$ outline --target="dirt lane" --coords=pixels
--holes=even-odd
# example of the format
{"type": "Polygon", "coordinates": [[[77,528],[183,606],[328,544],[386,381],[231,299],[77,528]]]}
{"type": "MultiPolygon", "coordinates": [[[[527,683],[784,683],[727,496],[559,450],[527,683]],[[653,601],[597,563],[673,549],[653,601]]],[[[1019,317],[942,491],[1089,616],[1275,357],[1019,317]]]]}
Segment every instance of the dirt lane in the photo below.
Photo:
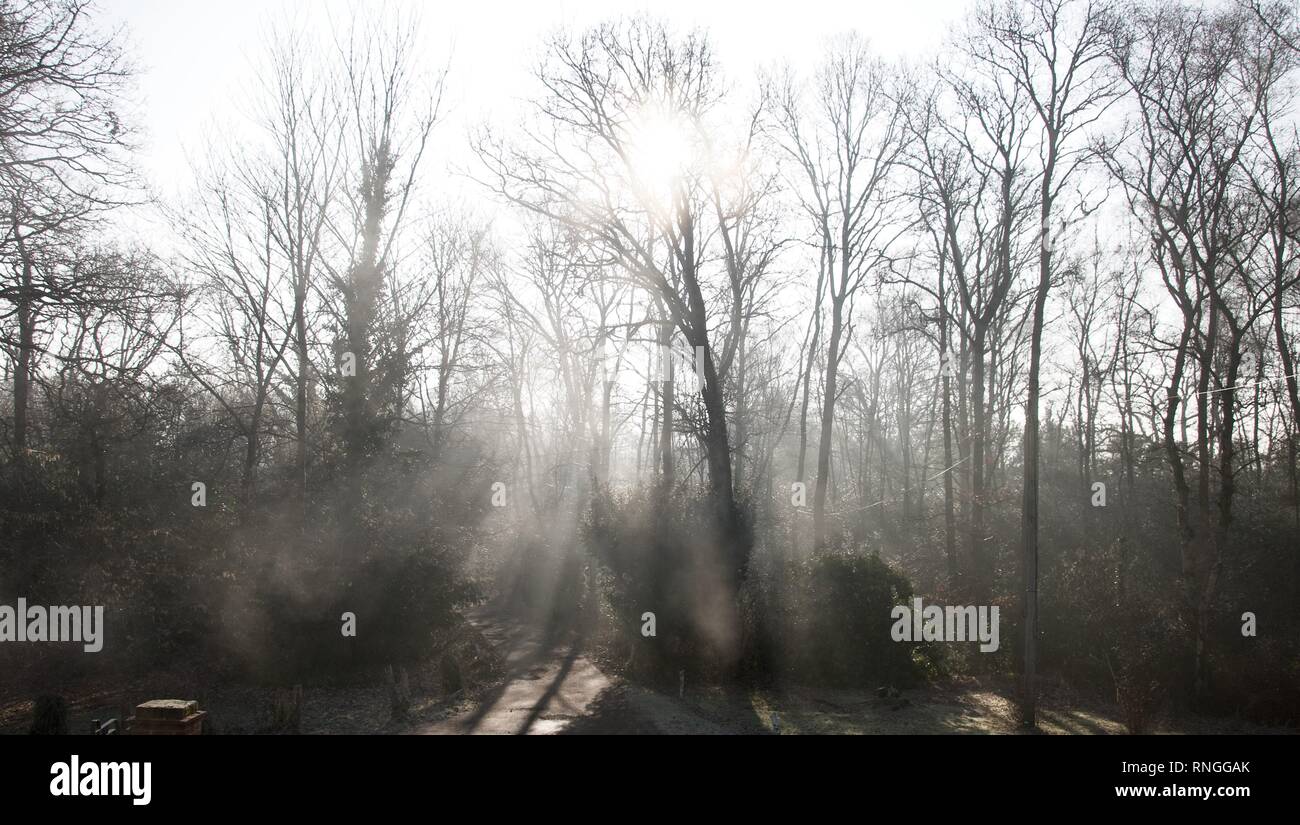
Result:
{"type": "Polygon", "coordinates": [[[468,617],[501,654],[507,671],[503,681],[483,699],[476,708],[433,723],[420,724],[411,732],[421,735],[503,734],[514,735],[565,734],[686,733],[718,734],[726,731],[680,707],[676,702],[601,672],[581,651],[580,642],[570,639],[546,641],[540,631],[496,614],[478,613],[468,617]]]}

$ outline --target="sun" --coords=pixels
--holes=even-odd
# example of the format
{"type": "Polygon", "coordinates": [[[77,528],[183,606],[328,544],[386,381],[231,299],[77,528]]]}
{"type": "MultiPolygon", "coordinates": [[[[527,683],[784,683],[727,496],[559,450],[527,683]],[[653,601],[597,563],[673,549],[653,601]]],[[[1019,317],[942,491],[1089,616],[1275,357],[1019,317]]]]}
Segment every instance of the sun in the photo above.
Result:
{"type": "Polygon", "coordinates": [[[696,151],[689,126],[683,117],[660,107],[646,107],[634,118],[630,132],[628,161],[634,185],[646,191],[656,199],[668,200],[683,176],[693,165],[696,151]]]}

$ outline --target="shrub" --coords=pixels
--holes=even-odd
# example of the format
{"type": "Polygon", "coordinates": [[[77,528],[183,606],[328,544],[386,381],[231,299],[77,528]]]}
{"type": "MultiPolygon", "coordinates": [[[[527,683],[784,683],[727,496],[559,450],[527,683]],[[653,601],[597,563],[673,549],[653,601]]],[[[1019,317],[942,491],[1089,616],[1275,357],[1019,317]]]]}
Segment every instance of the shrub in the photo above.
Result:
{"type": "Polygon", "coordinates": [[[910,582],[876,555],[831,553],[804,560],[779,562],[750,580],[754,606],[752,616],[757,625],[752,662],[758,674],[798,681],[842,686],[907,685],[915,683],[930,652],[924,643],[895,642],[891,637],[892,607],[909,601],[913,593],[910,582]]]}

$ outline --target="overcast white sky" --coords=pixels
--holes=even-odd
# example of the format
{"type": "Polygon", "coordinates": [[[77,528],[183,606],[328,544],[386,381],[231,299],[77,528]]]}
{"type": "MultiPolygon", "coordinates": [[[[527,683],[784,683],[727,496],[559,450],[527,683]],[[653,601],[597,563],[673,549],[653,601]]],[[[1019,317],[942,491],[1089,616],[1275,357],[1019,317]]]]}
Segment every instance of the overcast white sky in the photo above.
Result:
{"type": "MultiPolygon", "coordinates": [[[[570,0],[423,2],[412,0],[406,4],[419,10],[430,70],[449,62],[448,99],[454,110],[441,135],[446,147],[462,142],[466,129],[486,116],[511,111],[519,97],[530,93],[530,71],[536,61],[544,35],[561,26],[580,27],[622,15],[649,12],[683,29],[699,26],[709,30],[728,76],[741,82],[759,66],[788,59],[798,64],[814,65],[820,46],[828,36],[854,28],[867,37],[882,56],[918,56],[938,46],[948,27],[965,13],[969,0],[779,0],[657,0],[570,0]]],[[[140,122],[146,141],[140,167],[161,194],[174,194],[190,177],[186,152],[195,153],[215,128],[224,140],[245,127],[238,114],[238,102],[251,86],[251,61],[265,50],[269,24],[290,17],[309,27],[348,18],[350,3],[335,0],[99,0],[103,22],[125,24],[139,69],[140,122]]]]}

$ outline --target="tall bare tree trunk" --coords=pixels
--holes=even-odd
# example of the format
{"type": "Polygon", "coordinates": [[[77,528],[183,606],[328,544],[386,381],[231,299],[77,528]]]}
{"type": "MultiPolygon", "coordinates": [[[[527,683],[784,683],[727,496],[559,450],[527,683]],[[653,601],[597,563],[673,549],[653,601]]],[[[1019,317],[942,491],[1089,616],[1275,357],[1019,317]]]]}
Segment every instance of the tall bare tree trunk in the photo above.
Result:
{"type": "Polygon", "coordinates": [[[18,348],[13,378],[14,406],[14,453],[17,466],[20,472],[25,468],[28,448],[28,419],[31,373],[35,349],[35,326],[33,264],[31,255],[14,215],[14,234],[21,264],[20,287],[16,298],[19,333],[18,348]]]}
{"type": "Polygon", "coordinates": [[[294,346],[297,364],[297,372],[295,384],[295,482],[300,514],[304,527],[307,519],[307,468],[308,464],[307,423],[309,378],[312,367],[309,360],[307,344],[306,313],[305,305],[307,293],[306,274],[300,271],[295,279],[294,290],[294,346]]]}
{"type": "Polygon", "coordinates": [[[1036,725],[1038,614],[1037,586],[1038,582],[1038,559],[1039,405],[1042,338],[1046,302],[1050,285],[1051,259],[1051,245],[1046,233],[1050,231],[1052,166],[1054,158],[1049,154],[1041,195],[1040,213],[1043,235],[1039,253],[1039,279],[1035,295],[1031,334],[1023,451],[1023,493],[1021,551],[1024,648],[1020,715],[1022,724],[1031,728],[1036,725]]]}
{"type": "Polygon", "coordinates": [[[830,472],[835,402],[837,398],[839,357],[843,332],[843,288],[840,295],[832,295],[831,314],[831,325],[821,411],[816,484],[814,494],[814,549],[819,552],[825,549],[827,543],[825,511],[830,472]]]}
{"type": "Polygon", "coordinates": [[[661,359],[660,404],[659,446],[660,450],[659,462],[660,466],[660,491],[665,498],[671,495],[675,482],[675,472],[673,442],[674,389],[673,374],[673,358],[666,357],[667,349],[671,345],[673,329],[672,321],[663,321],[659,327],[659,349],[654,357],[661,359]]]}
{"type": "Polygon", "coordinates": [[[984,520],[985,494],[985,438],[987,431],[987,412],[985,402],[985,325],[977,320],[970,353],[971,381],[970,475],[971,481],[969,536],[970,580],[969,591],[982,603],[989,591],[987,580],[991,576],[990,563],[984,546],[986,535],[984,520]]]}

